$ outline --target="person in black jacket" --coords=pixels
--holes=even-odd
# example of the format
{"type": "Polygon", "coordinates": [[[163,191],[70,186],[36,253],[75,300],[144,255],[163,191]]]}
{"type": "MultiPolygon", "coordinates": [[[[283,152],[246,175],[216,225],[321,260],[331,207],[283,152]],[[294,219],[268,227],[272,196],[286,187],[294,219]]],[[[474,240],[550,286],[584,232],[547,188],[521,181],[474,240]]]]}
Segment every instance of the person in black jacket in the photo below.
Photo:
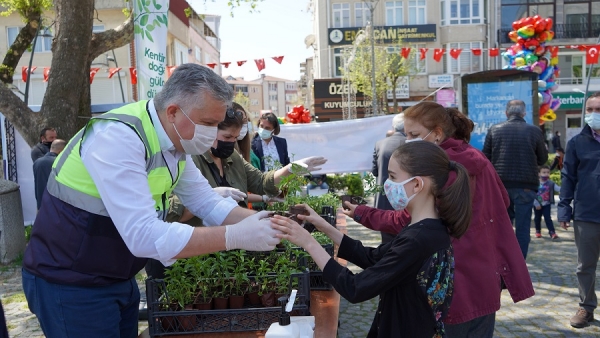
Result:
{"type": "MultiPolygon", "coordinates": [[[[393,152],[401,145],[405,143],[406,137],[404,130],[404,114],[402,113],[396,115],[391,122],[394,130],[392,134],[383,139],[377,141],[374,151],[373,158],[372,174],[377,178],[377,184],[383,186],[384,182],[388,179],[388,168],[389,160],[393,152]]],[[[393,210],[393,209],[384,193],[379,193],[375,195],[375,200],[374,204],[375,208],[385,210],[393,210]]],[[[387,243],[394,239],[396,235],[383,232],[381,231],[382,243],[387,243]]]]}
{"type": "Polygon", "coordinates": [[[46,189],[47,184],[52,168],[54,161],[58,155],[64,148],[66,144],[66,141],[61,139],[56,139],[51,143],[50,151],[43,156],[39,158],[34,162],[33,166],[34,178],[35,196],[37,204],[37,209],[40,210],[42,199],[43,194],[46,189]]]}
{"type": "Polygon", "coordinates": [[[50,151],[50,147],[52,143],[57,137],[57,133],[54,128],[46,127],[41,130],[40,135],[40,142],[31,148],[31,157],[33,162],[40,158],[50,151]]]}
{"type": "Polygon", "coordinates": [[[596,280],[596,272],[600,249],[600,122],[600,93],[594,93],[587,99],[585,119],[587,124],[579,134],[568,141],[561,174],[562,184],[557,211],[560,224],[564,229],[568,229],[573,218],[574,227],[575,243],[577,247],[578,263],[576,275],[578,280],[580,301],[578,311],[570,320],[570,325],[577,328],[587,327],[594,319],[593,312],[597,305],[597,299],[594,288],[596,280]],[[572,200],[576,208],[571,207],[572,200]]]}
{"type": "Polygon", "coordinates": [[[514,220],[516,236],[524,257],[526,258],[530,239],[531,219],[534,199],[535,199],[539,183],[538,174],[538,167],[544,164],[548,158],[548,152],[544,140],[544,135],[538,127],[526,123],[524,117],[526,112],[523,100],[512,100],[507,103],[506,113],[507,121],[494,125],[488,130],[482,151],[491,162],[495,168],[509,194],[510,202],[508,210],[511,221],[514,220]]]}
{"type": "Polygon", "coordinates": [[[551,143],[553,147],[553,151],[555,151],[556,153],[557,150],[562,148],[560,136],[561,136],[559,131],[555,131],[555,135],[552,137],[551,142],[551,143]]]}

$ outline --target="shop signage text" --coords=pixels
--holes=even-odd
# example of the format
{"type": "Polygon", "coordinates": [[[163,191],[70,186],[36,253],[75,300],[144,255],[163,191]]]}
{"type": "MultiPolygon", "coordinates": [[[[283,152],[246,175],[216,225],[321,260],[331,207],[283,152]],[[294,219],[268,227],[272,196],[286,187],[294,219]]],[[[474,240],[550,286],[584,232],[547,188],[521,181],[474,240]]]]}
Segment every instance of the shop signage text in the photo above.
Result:
{"type": "MultiPolygon", "coordinates": [[[[391,43],[400,41],[404,42],[417,42],[436,41],[436,24],[426,24],[424,25],[385,26],[381,27],[375,27],[373,34],[376,41],[380,41],[384,43],[391,43]]],[[[353,27],[349,28],[328,28],[329,44],[332,45],[347,45],[352,44],[357,34],[365,28],[362,27],[353,27]]]]}

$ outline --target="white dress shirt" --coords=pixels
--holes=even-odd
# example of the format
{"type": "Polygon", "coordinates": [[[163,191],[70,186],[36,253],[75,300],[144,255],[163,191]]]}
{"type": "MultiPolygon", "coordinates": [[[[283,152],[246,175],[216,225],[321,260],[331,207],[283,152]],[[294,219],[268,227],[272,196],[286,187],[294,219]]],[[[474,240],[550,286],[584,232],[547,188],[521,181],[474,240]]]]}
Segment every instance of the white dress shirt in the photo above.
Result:
{"type": "MultiPolygon", "coordinates": [[[[193,227],[178,222],[168,223],[158,218],[148,183],[145,158],[146,150],[143,143],[135,132],[125,124],[108,121],[98,121],[89,128],[81,147],[81,159],[97,188],[107,211],[128,248],[136,256],[156,259],[168,266],[175,262],[174,256],[180,253],[191,238],[193,227]]],[[[186,164],[174,192],[191,212],[202,219],[205,225],[220,225],[237,204],[232,198],[226,199],[215,193],[207,181],[193,163],[190,156],[186,154],[186,164]]],[[[178,176],[178,161],[184,154],[177,151],[162,126],[152,100],[147,104],[157,133],[162,153],[174,179],[178,176]]]]}
{"type": "Polygon", "coordinates": [[[265,166],[265,172],[272,170],[281,169],[281,164],[277,165],[275,161],[281,162],[280,160],[276,146],[274,141],[272,138],[268,143],[264,141],[266,140],[261,139],[263,150],[263,159],[265,166]]]}

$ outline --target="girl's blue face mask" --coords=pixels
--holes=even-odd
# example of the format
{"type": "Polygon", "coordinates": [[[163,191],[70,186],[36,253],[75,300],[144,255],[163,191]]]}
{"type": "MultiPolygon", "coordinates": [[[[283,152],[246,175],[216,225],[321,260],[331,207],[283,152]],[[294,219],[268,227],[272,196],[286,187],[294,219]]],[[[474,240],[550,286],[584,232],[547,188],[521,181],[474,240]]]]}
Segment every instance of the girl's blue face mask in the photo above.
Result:
{"type": "Polygon", "coordinates": [[[405,184],[417,177],[412,177],[404,181],[397,183],[389,179],[388,178],[384,184],[384,188],[385,194],[389,201],[392,207],[396,210],[404,210],[412,199],[418,194],[418,192],[413,195],[408,197],[406,190],[404,187],[405,184]]]}

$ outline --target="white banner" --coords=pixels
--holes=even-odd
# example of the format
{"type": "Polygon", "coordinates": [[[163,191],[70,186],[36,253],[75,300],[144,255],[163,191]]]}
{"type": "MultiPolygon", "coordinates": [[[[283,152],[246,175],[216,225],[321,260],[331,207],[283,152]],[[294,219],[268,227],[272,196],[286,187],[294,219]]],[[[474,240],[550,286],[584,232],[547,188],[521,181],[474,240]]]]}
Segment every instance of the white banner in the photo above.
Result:
{"type": "Polygon", "coordinates": [[[322,170],[314,173],[335,173],[371,171],[374,147],[377,141],[384,138],[387,131],[392,129],[392,120],[395,115],[383,116],[349,120],[319,123],[301,124],[289,124],[281,125],[281,132],[279,136],[287,140],[289,157],[292,161],[311,156],[322,156],[327,158],[328,162],[322,166],[322,170]]]}
{"type": "Polygon", "coordinates": [[[137,80],[138,92],[138,100],[144,100],[153,98],[163,87],[166,77],[166,57],[168,14],[169,0],[134,0],[134,11],[135,19],[134,32],[135,40],[137,80]]]}

